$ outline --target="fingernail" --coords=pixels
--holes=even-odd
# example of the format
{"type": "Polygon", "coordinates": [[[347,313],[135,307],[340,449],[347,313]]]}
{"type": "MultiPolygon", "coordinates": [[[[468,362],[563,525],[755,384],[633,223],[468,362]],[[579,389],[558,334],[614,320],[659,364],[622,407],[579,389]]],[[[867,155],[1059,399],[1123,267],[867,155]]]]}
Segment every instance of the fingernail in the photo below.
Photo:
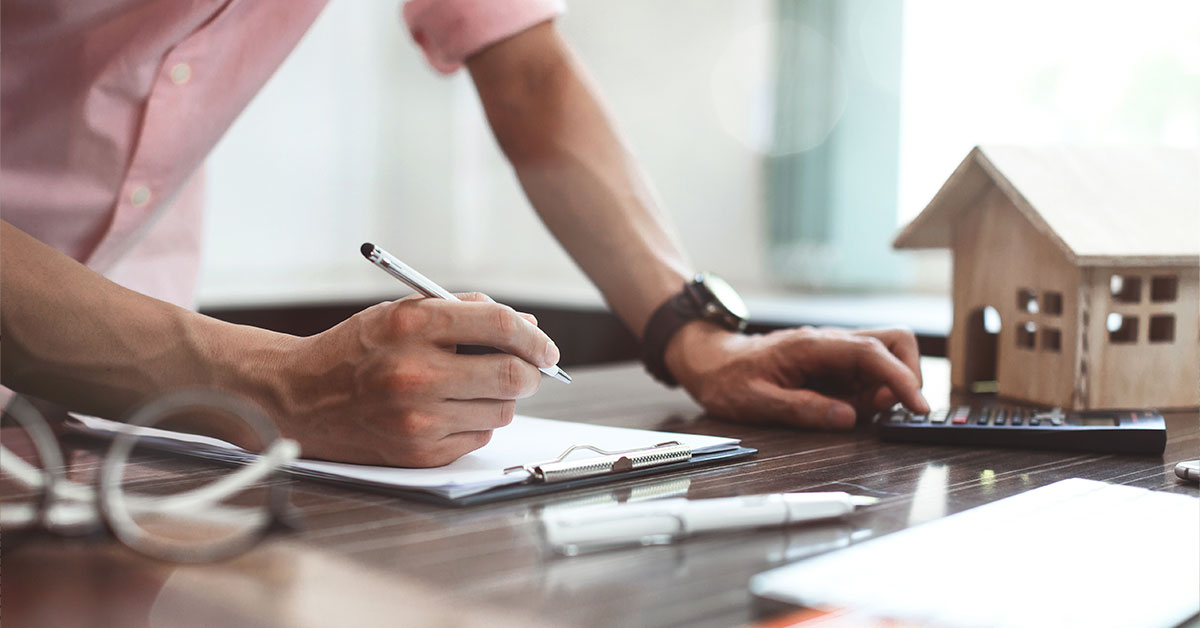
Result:
{"type": "Polygon", "coordinates": [[[854,411],[845,406],[839,405],[833,405],[828,411],[826,419],[826,424],[828,428],[837,429],[852,427],[856,419],[854,411]]]}
{"type": "Polygon", "coordinates": [[[545,367],[549,367],[557,364],[560,358],[560,351],[552,340],[548,340],[545,346],[543,358],[544,362],[542,366],[545,367]]]}

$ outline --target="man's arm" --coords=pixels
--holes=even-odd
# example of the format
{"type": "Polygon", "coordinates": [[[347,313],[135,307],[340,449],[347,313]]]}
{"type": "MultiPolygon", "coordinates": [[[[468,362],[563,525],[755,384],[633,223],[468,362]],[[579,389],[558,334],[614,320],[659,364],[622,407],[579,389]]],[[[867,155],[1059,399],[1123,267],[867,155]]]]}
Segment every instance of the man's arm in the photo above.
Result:
{"type": "Polygon", "coordinates": [[[680,288],[692,270],[675,235],[669,232],[653,192],[630,152],[617,133],[581,67],[550,21],[521,33],[466,60],[500,146],[513,165],[524,190],[550,230],[562,242],[626,324],[639,336],[656,306],[680,288]]]}
{"type": "MultiPolygon", "coordinates": [[[[681,287],[693,271],[676,239],[669,231],[649,185],[603,109],[586,74],[550,21],[500,42],[466,60],[498,142],[515,169],[522,186],[545,223],[602,292],[619,317],[639,338],[654,310],[681,287]]],[[[682,328],[667,347],[666,362],[675,378],[709,410],[732,419],[775,420],[811,426],[848,427],[854,424],[854,413],[899,401],[923,410],[915,338],[903,331],[850,332],[841,330],[791,330],[754,338],[732,334],[700,320],[682,328]],[[802,387],[832,377],[838,380],[840,390],[824,395],[802,387]]]]}
{"type": "MultiPolygon", "coordinates": [[[[535,367],[557,364],[559,351],[531,319],[480,295],[464,295],[465,302],[411,298],[370,307],[324,333],[302,338],[222,322],[125,289],[0,220],[0,382],[16,391],[45,399],[72,410],[114,418],[124,417],[132,408],[172,389],[200,386],[243,396],[263,406],[284,435],[298,440],[306,456],[339,461],[406,466],[433,466],[447,463],[487,443],[493,430],[512,421],[514,400],[534,394],[542,377],[535,367]],[[454,353],[456,344],[488,345],[503,349],[512,355],[467,356],[454,353]]],[[[252,434],[224,431],[212,423],[189,421],[186,428],[222,437],[244,446],[257,447],[252,434]]]]}

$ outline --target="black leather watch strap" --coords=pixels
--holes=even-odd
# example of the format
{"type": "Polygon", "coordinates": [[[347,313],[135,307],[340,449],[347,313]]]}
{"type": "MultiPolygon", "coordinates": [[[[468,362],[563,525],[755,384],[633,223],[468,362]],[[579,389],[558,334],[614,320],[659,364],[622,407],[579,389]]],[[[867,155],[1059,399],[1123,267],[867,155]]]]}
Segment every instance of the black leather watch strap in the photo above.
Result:
{"type": "Polygon", "coordinates": [[[665,364],[665,352],[669,342],[682,326],[692,321],[703,318],[699,305],[691,294],[689,285],[659,306],[646,325],[642,340],[641,359],[647,370],[655,379],[671,387],[679,385],[665,364]]]}

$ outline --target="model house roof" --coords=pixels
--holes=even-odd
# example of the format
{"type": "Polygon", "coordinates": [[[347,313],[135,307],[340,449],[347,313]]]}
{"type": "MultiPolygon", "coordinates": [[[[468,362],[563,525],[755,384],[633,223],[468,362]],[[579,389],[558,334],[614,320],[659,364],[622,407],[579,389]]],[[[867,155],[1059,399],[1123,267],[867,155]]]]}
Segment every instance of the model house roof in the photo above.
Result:
{"type": "Polygon", "coordinates": [[[895,237],[895,248],[951,248],[954,224],[959,213],[973,210],[977,199],[991,187],[997,187],[1038,230],[1048,236],[1076,264],[1087,266],[1197,265],[1200,261],[1200,155],[1196,151],[1158,147],[1040,147],[984,146],[973,149],[941,188],[926,208],[895,237]]]}

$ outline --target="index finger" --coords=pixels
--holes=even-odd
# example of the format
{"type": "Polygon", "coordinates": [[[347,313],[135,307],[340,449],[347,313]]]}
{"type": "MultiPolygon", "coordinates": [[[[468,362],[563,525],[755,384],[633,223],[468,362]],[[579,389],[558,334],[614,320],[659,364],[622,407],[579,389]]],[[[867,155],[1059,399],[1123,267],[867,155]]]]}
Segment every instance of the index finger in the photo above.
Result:
{"type": "Polygon", "coordinates": [[[884,329],[870,329],[854,331],[855,334],[873,337],[879,339],[889,351],[893,354],[913,372],[917,379],[918,386],[923,385],[923,377],[921,371],[919,349],[915,335],[909,330],[897,328],[888,328],[884,329]]]}
{"type": "Polygon", "coordinates": [[[861,370],[877,378],[888,387],[905,406],[918,413],[928,413],[931,408],[920,392],[919,369],[915,372],[888,349],[883,341],[870,337],[872,341],[864,342],[865,347],[857,351],[857,364],[861,370]]]}
{"type": "Polygon", "coordinates": [[[548,367],[557,364],[560,351],[550,338],[539,328],[510,307],[492,302],[457,302],[430,299],[425,305],[434,311],[434,321],[430,328],[430,337],[439,344],[468,344],[489,346],[519,357],[539,367],[548,367]]]}
{"type": "Polygon", "coordinates": [[[904,405],[917,412],[925,413],[929,411],[929,405],[920,393],[920,384],[916,374],[911,369],[889,350],[882,340],[870,335],[850,335],[839,337],[825,338],[818,341],[824,345],[817,353],[820,361],[828,367],[845,372],[857,372],[888,387],[904,405]]]}

